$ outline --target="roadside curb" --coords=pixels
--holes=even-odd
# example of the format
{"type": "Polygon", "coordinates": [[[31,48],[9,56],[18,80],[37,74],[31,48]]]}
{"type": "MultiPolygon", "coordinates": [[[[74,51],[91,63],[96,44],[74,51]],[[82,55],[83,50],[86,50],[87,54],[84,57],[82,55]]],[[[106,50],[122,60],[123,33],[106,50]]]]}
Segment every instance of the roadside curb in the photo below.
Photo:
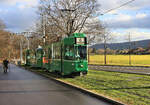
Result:
{"type": "Polygon", "coordinates": [[[96,98],[105,101],[103,102],[107,102],[113,105],[126,105],[120,102],[109,98],[105,96],[100,95],[100,94],[93,93],[92,91],[88,90],[85,89],[78,86],[74,85],[70,83],[67,83],[59,79],[54,78],[49,75],[38,72],[32,70],[28,70],[30,71],[43,76],[52,80],[64,86],[66,86],[72,88],[81,92],[88,95],[96,98]]]}

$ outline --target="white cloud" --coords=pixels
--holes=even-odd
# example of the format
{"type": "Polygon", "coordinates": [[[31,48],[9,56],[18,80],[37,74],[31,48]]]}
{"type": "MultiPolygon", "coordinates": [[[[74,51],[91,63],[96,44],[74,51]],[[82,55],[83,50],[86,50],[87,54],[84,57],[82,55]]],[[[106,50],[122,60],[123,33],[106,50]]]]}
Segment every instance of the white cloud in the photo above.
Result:
{"type": "Polygon", "coordinates": [[[144,8],[149,7],[150,1],[150,0],[135,0],[135,1],[127,6],[126,9],[128,9],[128,8],[132,10],[136,10],[144,8]]]}
{"type": "Polygon", "coordinates": [[[115,11],[111,11],[106,14],[114,15],[118,15],[118,10],[113,10],[115,11]]]}
{"type": "Polygon", "coordinates": [[[25,5],[19,5],[18,8],[22,10],[23,9],[25,9],[25,5]]]}
{"type": "MultiPolygon", "coordinates": [[[[149,11],[150,13],[150,8],[149,3],[150,5],[150,0],[135,0],[135,1],[123,7],[116,9],[115,10],[108,13],[106,14],[110,14],[104,17],[102,21],[106,22],[110,28],[149,28],[150,30],[150,24],[149,24],[150,22],[149,17],[150,19],[149,11]],[[146,8],[148,9],[145,9],[146,8]]],[[[101,5],[101,9],[100,7],[101,13],[105,13],[107,11],[117,7],[129,1],[132,1],[130,0],[110,0],[109,2],[106,0],[98,0],[98,1],[101,5]]]]}
{"type": "Polygon", "coordinates": [[[144,18],[148,15],[147,14],[143,13],[138,13],[137,15],[136,13],[136,18],[144,18]]]}
{"type": "Polygon", "coordinates": [[[115,16],[107,17],[104,19],[102,20],[108,24],[109,28],[122,28],[126,29],[133,28],[141,28],[146,29],[144,28],[149,29],[150,29],[150,23],[149,25],[150,21],[150,15],[149,15],[145,13],[139,13],[135,15],[131,14],[130,15],[126,14],[120,14],[115,16]]]}
{"type": "Polygon", "coordinates": [[[124,32],[118,32],[116,31],[112,32],[113,37],[115,37],[115,42],[114,40],[115,44],[117,41],[117,43],[122,42],[127,42],[127,39],[130,33],[130,35],[131,41],[135,41],[142,40],[150,39],[150,32],[143,32],[145,31],[141,32],[143,31],[136,28],[134,28],[132,29],[124,30],[124,32]]]}
{"type": "Polygon", "coordinates": [[[115,19],[118,21],[128,21],[132,19],[132,16],[125,14],[120,14],[116,16],[119,17],[115,19]]]}
{"type": "Polygon", "coordinates": [[[98,0],[98,2],[101,6],[100,9],[102,13],[112,8],[117,6],[116,0],[110,0],[109,2],[106,0],[98,0]]]}
{"type": "MultiPolygon", "coordinates": [[[[102,5],[101,6],[100,8],[102,13],[108,10],[118,7],[123,4],[129,1],[132,1],[130,0],[108,0],[110,1],[106,0],[98,0],[98,3],[102,5]]],[[[118,9],[119,10],[136,10],[144,8],[149,7],[150,1],[150,0],[136,0],[131,3],[118,9]]]]}
{"type": "Polygon", "coordinates": [[[139,40],[150,39],[150,32],[143,32],[145,31],[142,32],[138,29],[130,29],[125,32],[132,34],[131,35],[131,39],[135,41],[139,40]]]}
{"type": "Polygon", "coordinates": [[[0,4],[5,5],[16,5],[20,3],[26,5],[30,6],[34,6],[38,4],[38,0],[0,0],[0,4]]]}
{"type": "Polygon", "coordinates": [[[0,3],[0,4],[11,5],[15,5],[17,1],[18,0],[10,0],[12,1],[8,0],[1,0],[0,3]]]}
{"type": "Polygon", "coordinates": [[[118,14],[118,15],[111,17],[107,17],[102,21],[104,21],[109,24],[109,23],[120,22],[118,21],[123,22],[128,21],[132,19],[133,17],[129,15],[125,14],[118,14]]]}

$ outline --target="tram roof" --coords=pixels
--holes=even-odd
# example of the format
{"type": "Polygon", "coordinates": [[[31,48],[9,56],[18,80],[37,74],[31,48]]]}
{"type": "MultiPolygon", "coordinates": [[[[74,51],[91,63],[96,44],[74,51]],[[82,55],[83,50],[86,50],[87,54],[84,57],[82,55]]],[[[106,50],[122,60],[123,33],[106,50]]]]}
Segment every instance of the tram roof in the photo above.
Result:
{"type": "MultiPolygon", "coordinates": [[[[52,43],[55,45],[61,45],[59,44],[64,43],[70,45],[75,43],[74,37],[75,38],[79,38],[77,37],[82,38],[87,36],[83,33],[73,33],[73,34],[65,38],[58,42],[52,43]]],[[[52,47],[51,46],[51,44],[49,45],[44,46],[44,48],[52,47]]]]}
{"type": "Polygon", "coordinates": [[[83,33],[74,33],[70,36],[68,37],[85,37],[87,36],[83,33]]]}

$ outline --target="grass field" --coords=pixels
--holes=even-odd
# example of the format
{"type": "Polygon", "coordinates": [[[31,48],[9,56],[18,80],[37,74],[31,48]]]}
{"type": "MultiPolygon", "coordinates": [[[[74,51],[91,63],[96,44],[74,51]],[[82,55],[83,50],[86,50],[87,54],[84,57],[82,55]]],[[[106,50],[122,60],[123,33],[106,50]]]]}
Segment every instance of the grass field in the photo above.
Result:
{"type": "MultiPolygon", "coordinates": [[[[129,65],[129,55],[107,55],[107,64],[110,65],[129,65]]],[[[150,55],[131,55],[131,65],[134,66],[150,66],[150,55]]],[[[90,57],[89,62],[90,60],[89,64],[104,64],[104,55],[90,55],[90,57]]]]}
{"type": "Polygon", "coordinates": [[[117,73],[113,72],[109,72],[99,71],[89,70],[89,72],[87,76],[85,77],[67,78],[61,78],[66,82],[68,82],[77,85],[81,87],[92,91],[114,99],[122,102],[129,105],[149,105],[150,101],[150,76],[139,75],[133,74],[117,73]]]}

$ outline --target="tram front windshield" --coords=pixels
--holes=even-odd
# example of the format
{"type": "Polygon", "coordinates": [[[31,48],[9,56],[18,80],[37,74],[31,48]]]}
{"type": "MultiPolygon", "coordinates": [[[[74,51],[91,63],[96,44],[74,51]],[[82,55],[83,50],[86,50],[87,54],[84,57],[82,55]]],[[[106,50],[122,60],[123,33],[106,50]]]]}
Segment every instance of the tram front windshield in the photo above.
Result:
{"type": "Polygon", "coordinates": [[[76,58],[81,59],[85,59],[86,61],[87,57],[87,47],[85,46],[77,46],[76,49],[77,53],[76,51],[76,58]]]}

